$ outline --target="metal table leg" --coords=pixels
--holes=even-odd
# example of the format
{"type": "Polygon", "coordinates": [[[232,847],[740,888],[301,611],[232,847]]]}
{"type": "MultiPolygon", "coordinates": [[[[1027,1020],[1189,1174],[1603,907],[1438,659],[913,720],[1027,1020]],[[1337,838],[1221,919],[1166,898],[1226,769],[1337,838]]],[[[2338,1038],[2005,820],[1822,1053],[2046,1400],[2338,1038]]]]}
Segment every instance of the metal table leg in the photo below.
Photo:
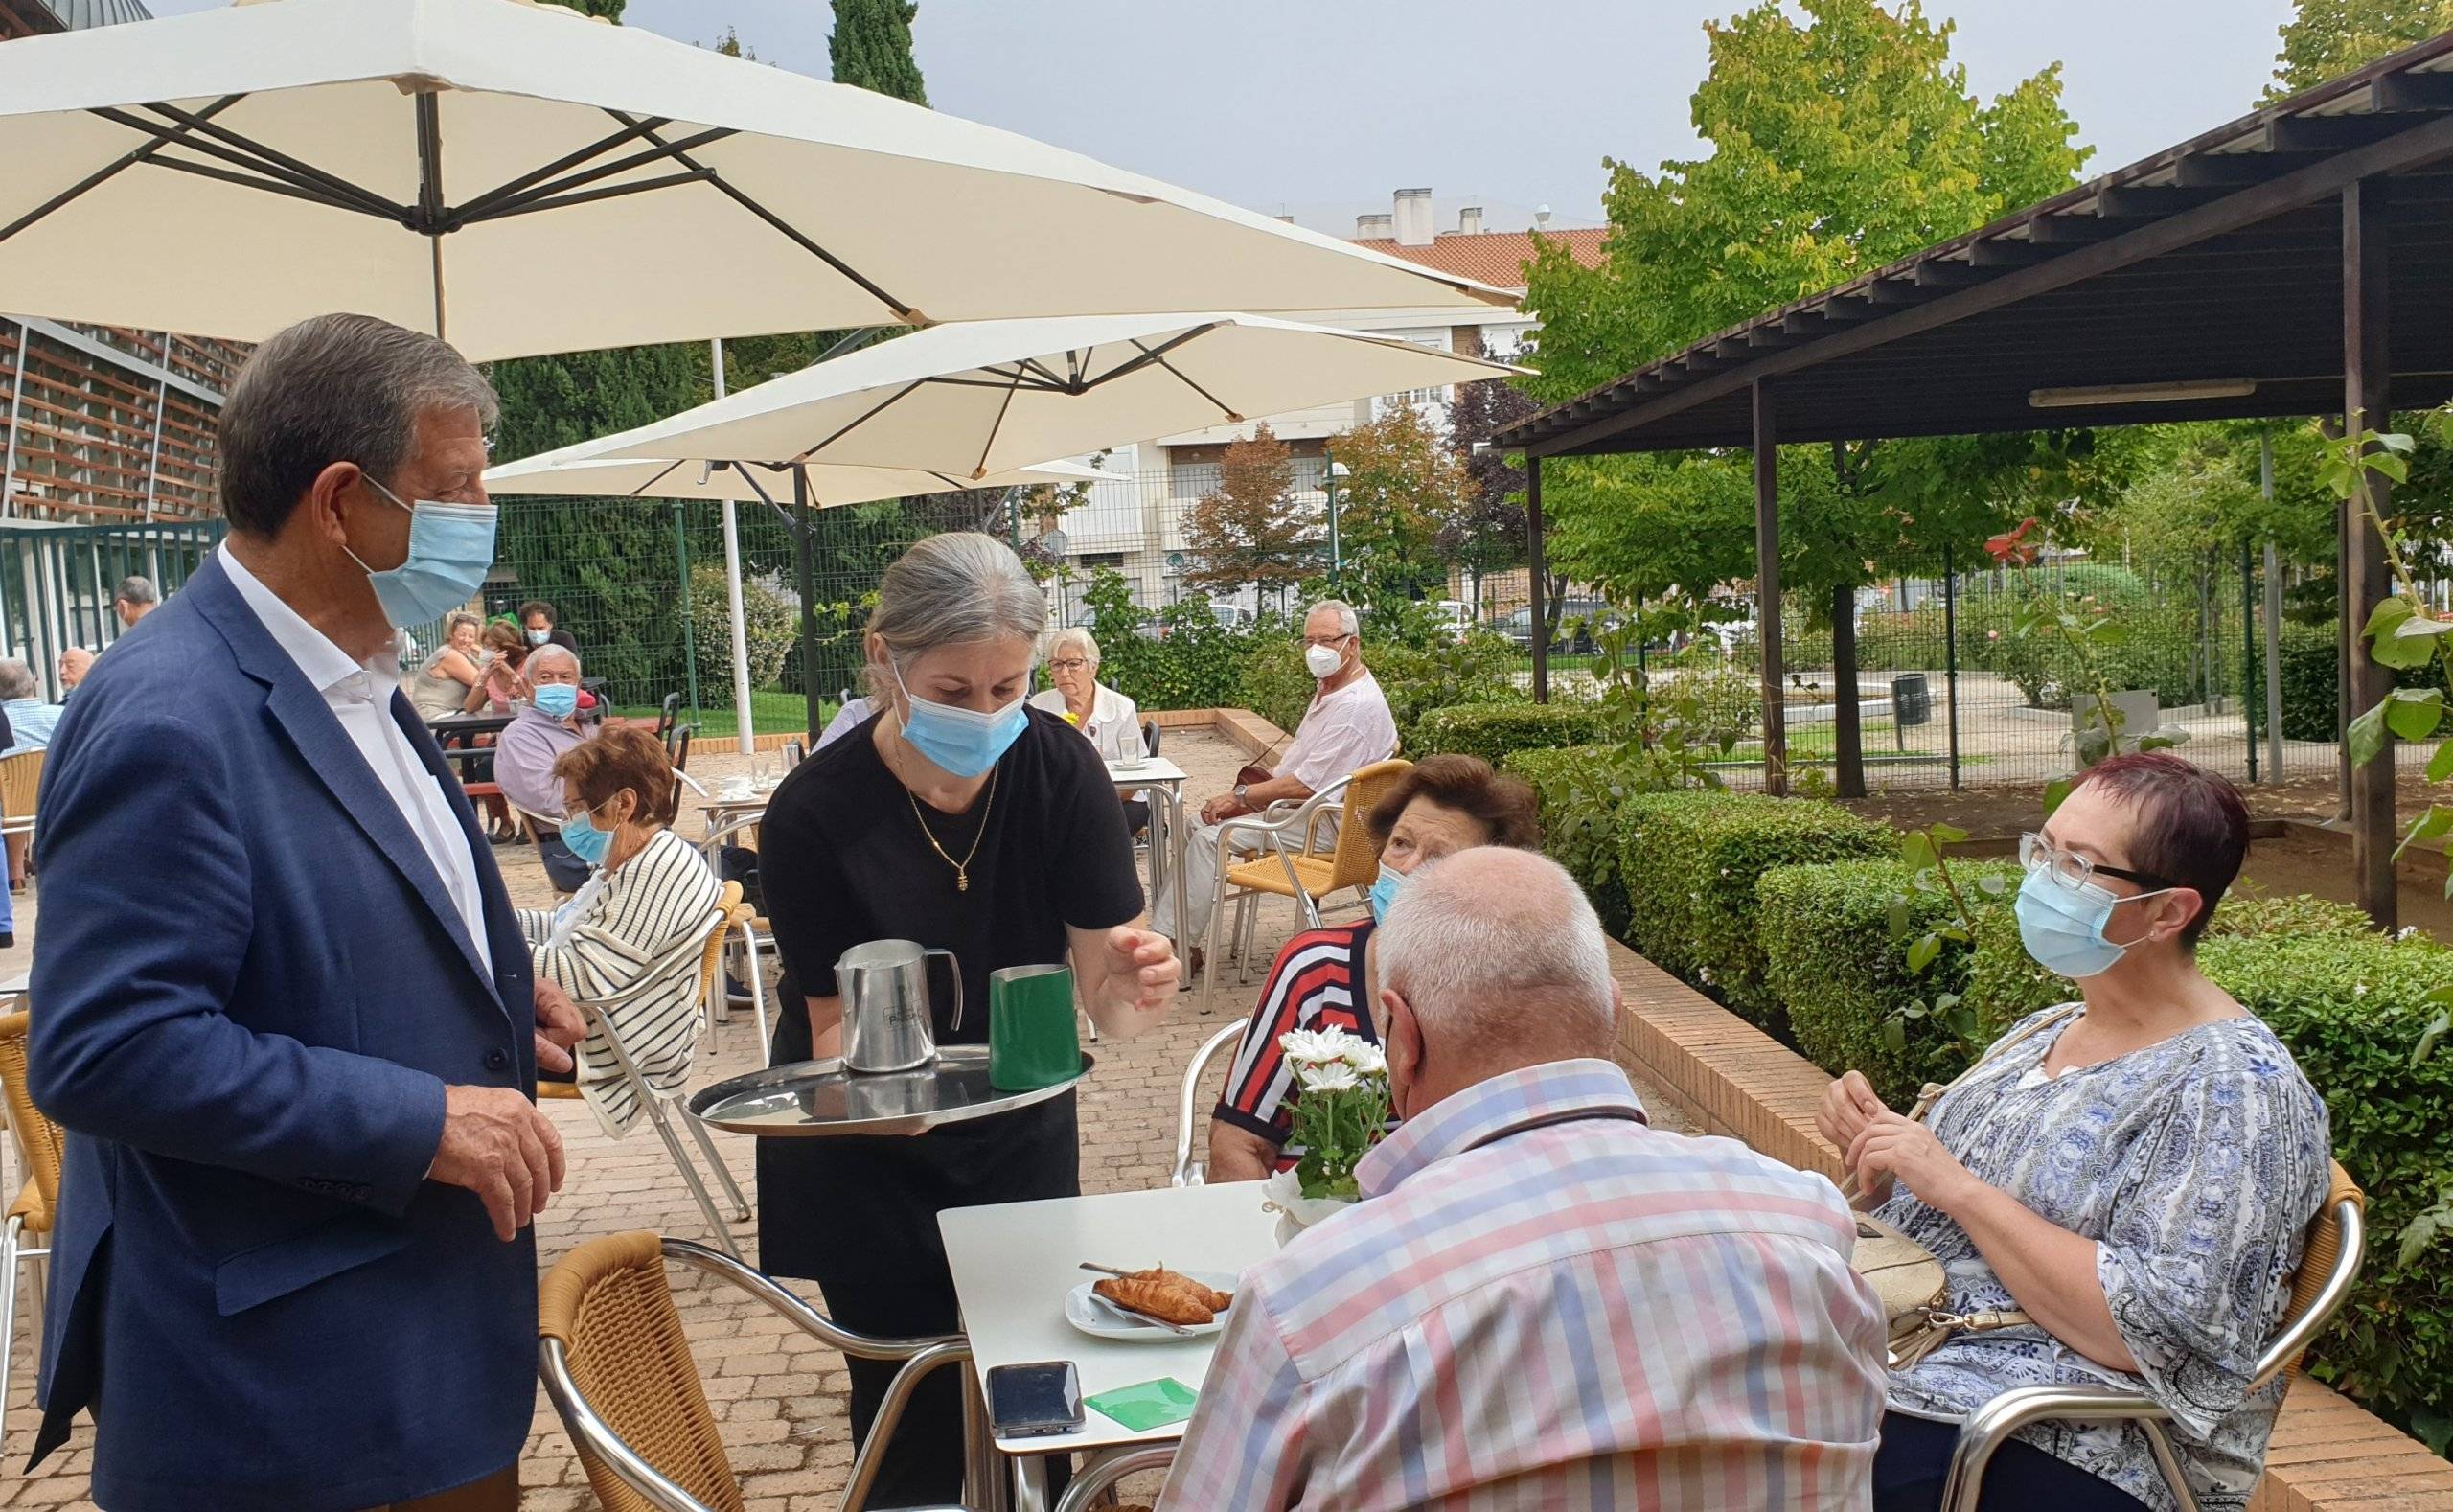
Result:
{"type": "Polygon", "coordinates": [[[1034,1455],[1009,1455],[1013,1493],[1011,1512],[1049,1512],[1049,1499],[1044,1471],[1044,1456],[1034,1455]]]}

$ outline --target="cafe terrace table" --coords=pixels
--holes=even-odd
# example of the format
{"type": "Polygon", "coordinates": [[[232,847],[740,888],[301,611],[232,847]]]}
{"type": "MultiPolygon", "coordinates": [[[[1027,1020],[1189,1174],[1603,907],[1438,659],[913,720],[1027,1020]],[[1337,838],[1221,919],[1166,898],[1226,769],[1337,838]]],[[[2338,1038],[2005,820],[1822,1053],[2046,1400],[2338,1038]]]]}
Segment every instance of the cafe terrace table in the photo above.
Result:
{"type": "Polygon", "coordinates": [[[1151,842],[1152,871],[1150,893],[1154,902],[1160,890],[1164,876],[1183,876],[1185,838],[1189,828],[1184,819],[1181,791],[1187,773],[1165,757],[1151,755],[1131,766],[1111,760],[1105,764],[1113,787],[1122,793],[1140,790],[1151,796],[1154,827],[1151,842]]]}
{"type": "MultiPolygon", "coordinates": [[[[1075,1363],[1085,1398],[1169,1375],[1197,1390],[1204,1382],[1219,1335],[1133,1342],[1091,1338],[1064,1319],[1064,1296],[1077,1283],[1096,1278],[1077,1267],[1085,1260],[1128,1269],[1155,1266],[1239,1272],[1276,1252],[1273,1216],[1264,1211],[1261,1184],[1240,1182],[947,1209],[938,1218],[977,1378],[998,1365],[1069,1360],[1075,1363]]],[[[1053,1453],[1099,1453],[1181,1440],[1183,1424],[1135,1432],[1086,1407],[1082,1428],[1070,1433],[994,1441],[1010,1465],[1014,1512],[1046,1512],[1049,1503],[1041,1456],[1053,1453]]]]}

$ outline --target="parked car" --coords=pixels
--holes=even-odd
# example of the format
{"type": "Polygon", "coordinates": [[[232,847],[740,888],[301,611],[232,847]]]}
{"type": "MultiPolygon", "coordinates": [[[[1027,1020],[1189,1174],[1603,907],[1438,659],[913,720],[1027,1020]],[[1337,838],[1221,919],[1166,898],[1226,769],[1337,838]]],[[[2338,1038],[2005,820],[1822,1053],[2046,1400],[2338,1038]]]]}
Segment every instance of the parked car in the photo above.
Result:
{"type": "Polygon", "coordinates": [[[1212,601],[1210,607],[1214,617],[1222,629],[1233,632],[1249,630],[1256,624],[1257,616],[1253,609],[1238,605],[1212,601]]]}
{"type": "MultiPolygon", "coordinates": [[[[1549,649],[1555,653],[1583,655],[1593,654],[1598,650],[1593,635],[1594,629],[1614,629],[1621,622],[1605,601],[1590,599],[1563,600],[1558,620],[1560,629],[1549,649]]],[[[1519,609],[1497,622],[1496,628],[1518,647],[1529,649],[1532,643],[1530,607],[1519,609]]]]}
{"type": "Polygon", "coordinates": [[[1474,607],[1460,601],[1440,600],[1433,607],[1450,638],[1461,641],[1475,628],[1477,619],[1474,607]]]}

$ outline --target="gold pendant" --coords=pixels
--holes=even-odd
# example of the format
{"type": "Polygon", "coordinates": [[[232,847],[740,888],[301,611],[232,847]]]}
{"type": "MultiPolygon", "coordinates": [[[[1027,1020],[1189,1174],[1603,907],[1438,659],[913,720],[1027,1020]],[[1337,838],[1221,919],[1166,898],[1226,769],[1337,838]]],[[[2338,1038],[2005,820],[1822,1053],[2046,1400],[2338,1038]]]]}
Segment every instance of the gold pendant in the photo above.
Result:
{"type": "Polygon", "coordinates": [[[967,871],[957,868],[957,892],[968,892],[968,882],[967,871]]]}

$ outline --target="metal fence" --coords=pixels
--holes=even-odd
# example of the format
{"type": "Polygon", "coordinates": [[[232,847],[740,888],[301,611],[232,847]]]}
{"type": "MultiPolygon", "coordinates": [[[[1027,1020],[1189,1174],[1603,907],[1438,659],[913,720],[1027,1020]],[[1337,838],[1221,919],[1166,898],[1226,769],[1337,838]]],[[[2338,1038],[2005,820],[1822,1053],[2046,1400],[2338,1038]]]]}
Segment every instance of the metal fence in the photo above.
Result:
{"type": "Polygon", "coordinates": [[[61,693],[57,676],[58,654],[72,646],[100,652],[123,631],[112,603],[118,584],[130,575],[149,578],[165,597],[183,584],[226,531],[218,518],[175,523],[85,526],[17,522],[0,525],[0,655],[24,659],[42,683],[46,699],[57,701],[61,693]]]}

